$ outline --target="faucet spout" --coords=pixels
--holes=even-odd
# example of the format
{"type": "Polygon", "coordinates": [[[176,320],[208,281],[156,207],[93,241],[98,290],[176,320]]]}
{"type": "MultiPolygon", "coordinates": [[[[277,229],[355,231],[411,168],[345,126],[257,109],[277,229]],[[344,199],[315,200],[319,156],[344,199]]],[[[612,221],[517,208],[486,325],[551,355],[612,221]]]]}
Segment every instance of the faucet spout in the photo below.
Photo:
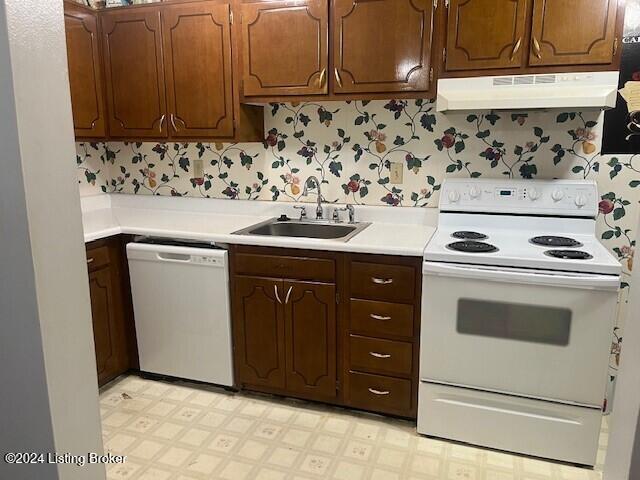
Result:
{"type": "Polygon", "coordinates": [[[316,176],[312,176],[308,177],[304,184],[303,196],[308,196],[309,191],[309,187],[315,185],[317,196],[316,219],[322,219],[324,214],[322,204],[324,200],[322,196],[321,189],[321,183],[316,176]]]}

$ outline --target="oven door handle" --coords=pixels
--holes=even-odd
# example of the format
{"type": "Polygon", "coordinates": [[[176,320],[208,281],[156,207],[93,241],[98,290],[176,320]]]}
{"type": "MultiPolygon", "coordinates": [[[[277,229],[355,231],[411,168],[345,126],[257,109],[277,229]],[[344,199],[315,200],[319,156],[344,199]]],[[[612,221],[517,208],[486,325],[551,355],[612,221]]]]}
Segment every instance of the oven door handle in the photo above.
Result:
{"type": "Polygon", "coordinates": [[[423,266],[423,274],[428,275],[469,278],[491,281],[538,285],[544,285],[584,289],[614,291],[618,290],[620,286],[620,278],[616,275],[588,274],[567,274],[536,270],[507,269],[454,265],[436,262],[424,261],[423,266]]]}

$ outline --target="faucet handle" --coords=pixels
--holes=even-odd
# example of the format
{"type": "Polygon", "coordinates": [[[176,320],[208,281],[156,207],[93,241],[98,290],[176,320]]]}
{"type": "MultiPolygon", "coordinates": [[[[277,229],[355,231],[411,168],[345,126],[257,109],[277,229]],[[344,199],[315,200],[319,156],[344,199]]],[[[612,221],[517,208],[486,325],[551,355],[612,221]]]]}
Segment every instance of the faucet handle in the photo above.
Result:
{"type": "Polygon", "coordinates": [[[339,221],[339,212],[344,211],[348,212],[349,216],[349,223],[355,223],[355,210],[352,204],[346,204],[344,208],[338,208],[334,209],[333,216],[333,220],[335,221],[339,221]]]}
{"type": "Polygon", "coordinates": [[[305,206],[300,206],[294,205],[293,209],[300,210],[300,220],[306,219],[307,215],[305,206]]]}

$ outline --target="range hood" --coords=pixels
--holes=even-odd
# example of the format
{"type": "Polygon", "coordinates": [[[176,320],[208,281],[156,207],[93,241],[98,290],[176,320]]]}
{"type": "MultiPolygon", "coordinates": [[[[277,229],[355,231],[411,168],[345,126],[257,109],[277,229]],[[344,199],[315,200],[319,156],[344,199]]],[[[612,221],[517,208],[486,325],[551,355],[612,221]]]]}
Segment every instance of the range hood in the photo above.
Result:
{"type": "Polygon", "coordinates": [[[493,76],[470,78],[440,79],[438,83],[437,111],[494,110],[550,109],[601,108],[612,108],[616,106],[619,72],[612,72],[591,72],[505,76],[493,76]]]}

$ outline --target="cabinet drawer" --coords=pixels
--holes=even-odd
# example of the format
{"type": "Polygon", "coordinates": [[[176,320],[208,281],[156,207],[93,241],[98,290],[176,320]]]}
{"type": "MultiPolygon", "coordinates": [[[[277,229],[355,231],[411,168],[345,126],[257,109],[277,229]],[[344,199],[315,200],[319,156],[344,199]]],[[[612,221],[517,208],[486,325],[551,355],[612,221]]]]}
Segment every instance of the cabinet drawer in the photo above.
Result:
{"type": "Polygon", "coordinates": [[[87,259],[87,263],[89,270],[94,270],[101,267],[109,264],[109,250],[108,246],[101,246],[88,249],[86,253],[87,259]]]}
{"type": "Polygon", "coordinates": [[[389,377],[354,372],[350,372],[349,400],[351,406],[364,409],[401,415],[410,415],[411,405],[411,381],[389,377]]]}
{"type": "Polygon", "coordinates": [[[262,276],[282,278],[288,278],[321,282],[335,282],[335,264],[334,260],[308,257],[302,257],[254,254],[246,253],[240,253],[235,255],[235,273],[241,275],[262,276]]]}
{"type": "Polygon", "coordinates": [[[393,335],[409,337],[413,337],[414,322],[413,324],[414,311],[413,306],[409,305],[357,299],[350,299],[350,328],[355,331],[373,335],[393,335]]]}
{"type": "Polygon", "coordinates": [[[375,373],[388,374],[410,375],[412,372],[412,359],[413,347],[412,343],[394,341],[367,337],[355,335],[350,335],[350,366],[352,370],[361,370],[370,371],[375,373]]]}
{"type": "Polygon", "coordinates": [[[409,266],[356,262],[352,262],[351,267],[351,292],[352,296],[360,298],[366,298],[376,300],[387,300],[413,303],[415,299],[415,272],[414,268],[409,266]]]}

